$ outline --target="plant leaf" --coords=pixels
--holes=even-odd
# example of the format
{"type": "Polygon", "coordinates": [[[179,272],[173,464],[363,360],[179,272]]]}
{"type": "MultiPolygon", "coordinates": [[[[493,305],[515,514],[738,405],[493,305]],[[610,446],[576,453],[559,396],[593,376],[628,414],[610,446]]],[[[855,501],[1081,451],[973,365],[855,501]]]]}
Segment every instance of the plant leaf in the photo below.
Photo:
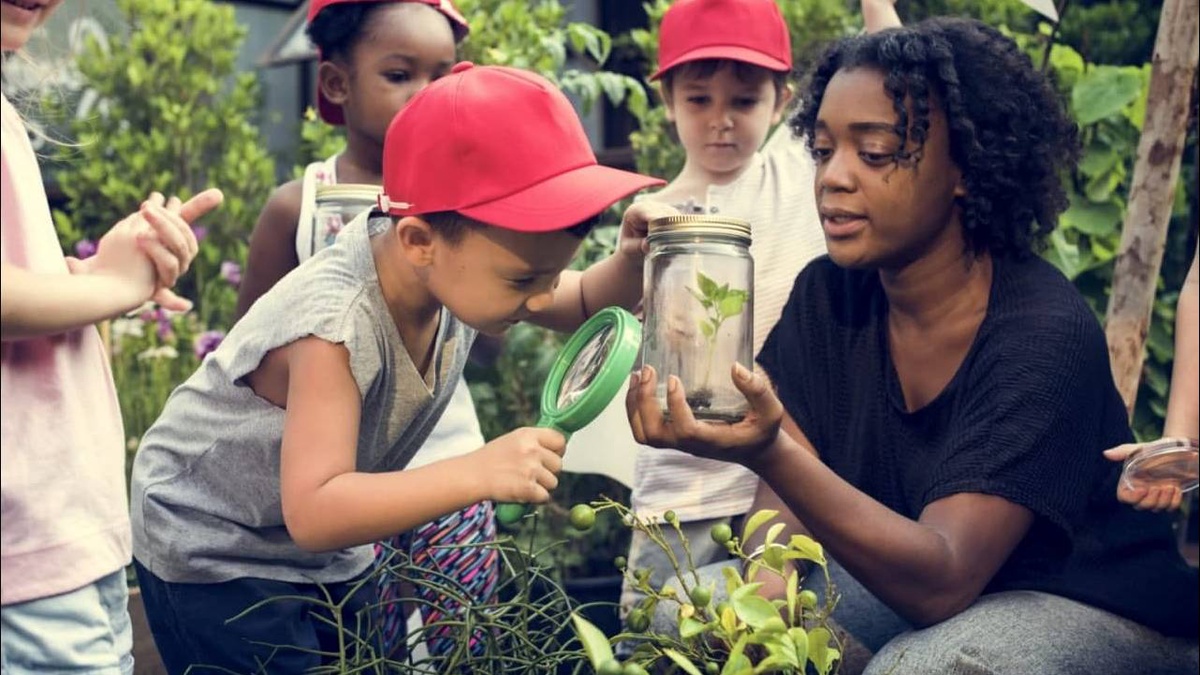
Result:
{"type": "Polygon", "coordinates": [[[680,620],[679,625],[680,638],[687,639],[694,637],[707,631],[711,627],[707,624],[703,623],[692,617],[687,617],[680,620]]]}
{"type": "Polygon", "coordinates": [[[722,316],[727,317],[738,315],[743,311],[747,298],[740,292],[734,291],[724,296],[720,301],[718,305],[718,310],[722,316]]]}
{"type": "Polygon", "coordinates": [[[593,667],[598,669],[605,662],[614,658],[610,642],[603,632],[593,624],[578,614],[573,612],[572,619],[576,634],[582,642],[585,652],[593,667]]]}
{"type": "Polygon", "coordinates": [[[707,298],[715,298],[718,292],[718,286],[714,280],[698,271],[697,274],[697,282],[701,293],[707,298]]]}
{"type": "Polygon", "coordinates": [[[827,628],[819,627],[812,630],[808,635],[808,658],[820,675],[828,675],[833,665],[840,657],[840,651],[829,646],[831,635],[827,628]]]}
{"type": "Polygon", "coordinates": [[[667,648],[663,648],[663,654],[689,675],[701,675],[699,669],[688,659],[673,649],[667,648]]]}
{"type": "Polygon", "coordinates": [[[747,521],[743,529],[742,541],[748,541],[753,534],[763,525],[778,515],[778,510],[768,509],[762,509],[753,514],[747,521]]]}
{"type": "Polygon", "coordinates": [[[771,619],[780,620],[779,614],[776,608],[771,602],[759,595],[753,594],[748,596],[732,599],[731,604],[739,619],[755,629],[763,629],[771,619]]]}
{"type": "Polygon", "coordinates": [[[791,559],[797,558],[811,561],[823,566],[826,565],[826,560],[822,546],[810,537],[803,535],[793,535],[789,541],[789,548],[799,555],[785,556],[791,559]]]}

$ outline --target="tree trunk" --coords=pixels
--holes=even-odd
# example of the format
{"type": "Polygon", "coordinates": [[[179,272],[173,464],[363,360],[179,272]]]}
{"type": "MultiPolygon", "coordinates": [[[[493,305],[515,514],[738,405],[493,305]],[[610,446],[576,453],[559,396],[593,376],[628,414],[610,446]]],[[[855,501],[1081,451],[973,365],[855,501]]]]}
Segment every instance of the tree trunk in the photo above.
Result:
{"type": "Polygon", "coordinates": [[[1130,413],[1134,407],[1144,356],[1144,345],[1151,316],[1185,139],[1191,88],[1197,65],[1197,51],[1200,40],[1199,0],[1165,0],[1154,48],[1145,121],[1140,138],[1120,247],[1115,266],[1112,293],[1107,310],[1106,331],[1114,379],[1130,413]]]}

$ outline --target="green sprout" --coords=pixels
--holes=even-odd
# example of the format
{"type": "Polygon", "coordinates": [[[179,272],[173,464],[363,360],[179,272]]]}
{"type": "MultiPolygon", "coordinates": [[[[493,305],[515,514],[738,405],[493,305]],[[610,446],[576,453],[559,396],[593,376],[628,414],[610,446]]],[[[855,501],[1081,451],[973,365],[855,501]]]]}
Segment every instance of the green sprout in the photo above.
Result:
{"type": "Polygon", "coordinates": [[[700,388],[688,395],[688,403],[694,410],[710,408],[713,394],[709,383],[718,334],[722,325],[726,320],[742,313],[750,295],[748,290],[742,289],[730,288],[728,283],[720,284],[701,272],[697,272],[697,290],[689,287],[688,290],[705,310],[707,316],[699,321],[698,326],[706,342],[706,353],[704,381],[700,388]]]}

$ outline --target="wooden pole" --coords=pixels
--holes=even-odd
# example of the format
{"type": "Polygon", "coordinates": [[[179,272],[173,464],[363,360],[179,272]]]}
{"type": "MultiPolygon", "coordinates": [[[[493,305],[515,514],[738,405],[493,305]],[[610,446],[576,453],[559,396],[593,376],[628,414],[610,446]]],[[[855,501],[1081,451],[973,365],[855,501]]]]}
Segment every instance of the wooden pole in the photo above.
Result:
{"type": "Polygon", "coordinates": [[[1199,0],[1164,0],[1153,54],[1146,115],[1139,143],[1119,252],[1115,264],[1113,286],[1106,317],[1106,332],[1114,378],[1128,410],[1132,414],[1144,358],[1144,345],[1151,316],[1185,139],[1192,84],[1196,72],[1200,35],[1199,0]]]}

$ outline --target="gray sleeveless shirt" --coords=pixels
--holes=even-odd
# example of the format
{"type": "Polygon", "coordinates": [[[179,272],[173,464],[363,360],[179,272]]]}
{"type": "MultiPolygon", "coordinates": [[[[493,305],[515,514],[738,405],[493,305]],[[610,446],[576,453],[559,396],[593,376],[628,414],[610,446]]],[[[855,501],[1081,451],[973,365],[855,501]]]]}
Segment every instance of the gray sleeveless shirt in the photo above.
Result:
{"type": "Polygon", "coordinates": [[[335,243],[287,275],[253,305],[197,371],[170,396],[160,417],[142,439],[132,472],[131,499],[135,558],[157,576],[169,582],[217,583],[246,576],[284,581],[328,583],[346,581],[366,569],[374,557],[370,544],[321,554],[303,551],[290,538],[282,516],[279,467],[285,411],[257,396],[243,380],[269,351],[310,335],[345,346],[362,401],[357,448],[357,469],[368,473],[403,469],[434,427],[459,378],[475,333],[443,309],[434,357],[427,373],[417,373],[387,308],[377,279],[365,214],[348,224],[335,243]]]}

